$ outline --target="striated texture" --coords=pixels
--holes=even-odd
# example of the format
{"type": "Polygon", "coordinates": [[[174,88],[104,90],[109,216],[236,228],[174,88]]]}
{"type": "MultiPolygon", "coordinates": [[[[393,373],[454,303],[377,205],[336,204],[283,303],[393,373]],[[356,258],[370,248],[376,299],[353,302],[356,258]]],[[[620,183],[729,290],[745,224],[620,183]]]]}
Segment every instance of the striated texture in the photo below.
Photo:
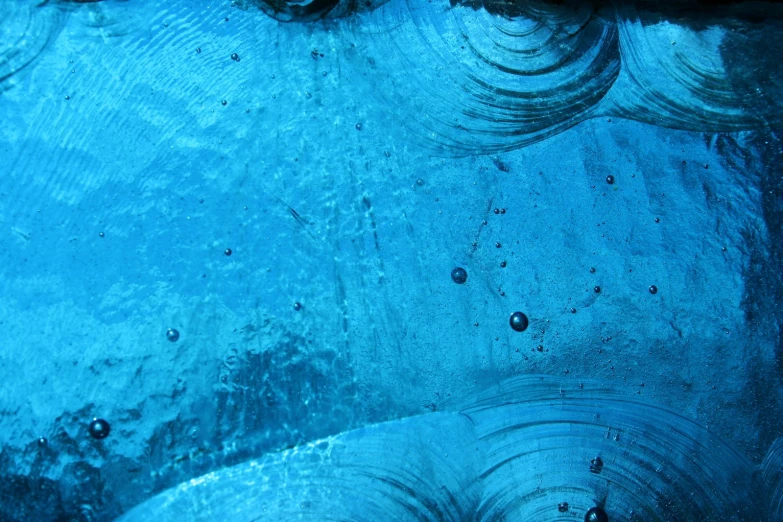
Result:
{"type": "Polygon", "coordinates": [[[768,502],[769,516],[770,520],[781,520],[783,517],[783,438],[776,439],[760,466],[761,476],[768,495],[768,502]]]}
{"type": "Polygon", "coordinates": [[[509,520],[554,519],[557,504],[564,501],[577,513],[583,513],[596,504],[603,506],[611,520],[651,521],[720,520],[729,515],[743,521],[766,520],[765,497],[753,465],[726,443],[694,422],[670,410],[639,402],[614,390],[590,381],[582,383],[526,375],[501,384],[463,411],[475,422],[476,436],[487,445],[487,454],[480,478],[484,492],[478,513],[481,520],[509,520]]]}
{"type": "Polygon", "coordinates": [[[628,118],[673,128],[715,132],[725,132],[758,128],[765,123],[756,114],[765,101],[758,92],[737,92],[732,82],[721,52],[724,42],[736,30],[752,33],[759,30],[751,24],[736,23],[727,26],[716,20],[700,20],[699,17],[670,20],[660,13],[638,11],[630,3],[618,9],[616,15],[620,45],[622,68],[614,86],[601,105],[602,112],[608,115],[628,118]]]}
{"type": "Polygon", "coordinates": [[[554,8],[533,2],[512,18],[497,16],[487,11],[420,0],[390,2],[371,13],[346,22],[347,37],[358,43],[353,61],[356,68],[364,69],[375,90],[426,145],[446,154],[486,153],[514,148],[541,140],[590,117],[596,105],[607,92],[617,76],[620,66],[617,27],[593,17],[591,8],[554,8]],[[394,52],[395,61],[384,58],[389,52],[394,52]]]}
{"type": "MultiPolygon", "coordinates": [[[[614,5],[569,7],[526,2],[475,10],[473,6],[396,0],[370,12],[312,23],[280,23],[249,3],[185,1],[1,2],[13,46],[4,63],[28,55],[27,64],[4,79],[0,103],[0,495],[2,520],[111,520],[151,496],[192,478],[364,426],[429,412],[458,411],[476,392],[510,376],[533,373],[563,376],[566,391],[585,377],[676,411],[730,442],[745,457],[758,463],[783,428],[781,270],[781,181],[779,25],[740,18],[728,33],[721,23],[692,25],[686,13],[663,21],[638,7],[624,18],[614,5]],[[50,40],[32,59],[26,51],[38,19],[51,23],[50,40]],[[624,61],[625,35],[646,38],[637,64],[624,61]],[[86,427],[97,416],[112,425],[107,439],[93,439],[86,427]],[[515,333],[507,321],[516,310],[529,316],[529,329],[515,333]],[[672,30],[681,35],[676,52],[656,46],[672,30]],[[469,276],[457,286],[449,275],[459,265],[469,276]],[[753,126],[753,131],[710,133],[712,123],[723,130],[753,126]],[[166,338],[169,327],[180,331],[176,343],[166,338]],[[651,124],[611,116],[618,111],[651,124]],[[680,50],[683,41],[699,56],[680,50]]],[[[592,474],[582,482],[584,452],[550,453],[574,463],[574,510],[603,499],[592,474]]],[[[500,466],[474,507],[489,515],[523,509],[503,493],[505,468],[500,466]]],[[[578,409],[589,448],[610,452],[616,442],[578,409]]],[[[684,429],[683,450],[701,459],[688,424],[651,411],[651,417],[684,429]]],[[[642,471],[670,516],[671,482],[642,471]]],[[[527,430],[492,431],[487,442],[527,442],[527,430]]],[[[652,455],[660,450],[656,430],[624,412],[621,422],[639,421],[652,455]]],[[[647,506],[633,482],[618,513],[647,506]]],[[[546,416],[533,433],[565,438],[546,416]]],[[[481,417],[495,427],[502,406],[494,403],[481,417]]],[[[629,447],[625,466],[647,457],[629,447]]],[[[708,488],[704,497],[736,506],[708,488]]],[[[685,504],[699,515],[712,513],[700,504],[685,504]]],[[[533,491],[531,507],[546,509],[533,491]]],[[[728,482],[704,482],[715,490],[728,482]]]]}
{"type": "Polygon", "coordinates": [[[183,516],[192,521],[228,520],[236,521],[323,520],[436,520],[457,522],[467,520],[474,511],[479,497],[479,486],[473,479],[478,471],[481,453],[468,418],[456,414],[436,413],[430,415],[370,426],[321,440],[193,479],[158,495],[121,517],[117,521],[179,521],[183,516]]]}
{"type": "Polygon", "coordinates": [[[56,35],[61,27],[63,15],[59,10],[43,5],[47,3],[39,0],[0,1],[0,89],[8,89],[14,84],[9,81],[11,77],[32,63],[56,35]]]}
{"type": "MultiPolygon", "coordinates": [[[[580,384],[542,376],[526,376],[505,382],[482,394],[459,414],[433,413],[358,429],[199,477],[160,494],[120,517],[120,521],[177,520],[184,515],[190,520],[390,520],[493,521],[574,519],[599,504],[612,520],[649,521],[711,520],[763,521],[776,519],[767,515],[767,498],[754,466],[719,438],[674,412],[629,398],[623,394],[590,381],[580,384]]],[[[766,481],[779,479],[775,470],[777,454],[771,454],[763,467],[766,481]]]]}
{"type": "MultiPolygon", "coordinates": [[[[449,5],[421,0],[394,1],[348,22],[349,36],[356,44],[355,67],[369,71],[376,92],[428,148],[445,155],[462,155],[507,150],[537,142],[591,117],[621,117],[672,128],[709,132],[725,132],[760,128],[771,121],[759,115],[766,102],[760,91],[736,90],[722,55],[725,40],[739,37],[753,40],[765,28],[744,18],[717,18],[697,9],[688,10],[674,4],[656,9],[627,2],[605,5],[541,2],[489,3],[476,10],[469,2],[449,5]],[[403,60],[404,66],[382,57],[390,53],[403,60]]],[[[761,4],[755,12],[779,14],[779,10],[761,4]]],[[[731,56],[731,61],[743,61],[740,56],[731,56]]]]}

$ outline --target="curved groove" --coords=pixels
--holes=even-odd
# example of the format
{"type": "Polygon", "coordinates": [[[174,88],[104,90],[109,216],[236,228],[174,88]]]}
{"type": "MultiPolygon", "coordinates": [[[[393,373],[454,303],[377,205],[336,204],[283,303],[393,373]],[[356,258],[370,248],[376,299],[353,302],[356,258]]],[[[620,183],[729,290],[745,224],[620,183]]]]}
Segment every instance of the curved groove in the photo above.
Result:
{"type": "Polygon", "coordinates": [[[49,8],[35,0],[18,0],[11,2],[0,2],[0,9],[0,40],[0,89],[8,88],[7,82],[12,76],[25,68],[35,60],[57,33],[61,27],[64,16],[60,10],[49,8]]]}
{"type": "Polygon", "coordinates": [[[121,520],[173,520],[184,512],[196,520],[219,514],[225,520],[277,520],[295,518],[326,520],[550,520],[582,514],[595,505],[602,505],[612,520],[656,521],[721,520],[729,513],[738,520],[768,521],[764,486],[776,484],[779,455],[773,451],[760,475],[749,461],[717,437],[677,413],[655,405],[639,402],[592,381],[580,384],[551,377],[525,376],[507,381],[477,396],[459,413],[433,413],[370,426],[205,475],[156,496],[125,515],[121,520]],[[557,508],[567,503],[566,514],[557,508]]]}

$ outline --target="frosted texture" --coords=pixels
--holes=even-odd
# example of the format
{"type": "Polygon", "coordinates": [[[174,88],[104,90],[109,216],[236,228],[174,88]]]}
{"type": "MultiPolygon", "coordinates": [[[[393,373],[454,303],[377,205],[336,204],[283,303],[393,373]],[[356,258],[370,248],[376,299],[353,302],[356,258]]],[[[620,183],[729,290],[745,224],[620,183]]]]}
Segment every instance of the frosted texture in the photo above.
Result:
{"type": "Polygon", "coordinates": [[[153,520],[272,520],[537,520],[574,519],[595,505],[604,505],[611,520],[719,520],[727,517],[745,521],[767,520],[767,494],[752,463],[698,425],[673,412],[639,402],[591,382],[576,384],[532,375],[506,382],[486,393],[459,414],[433,413],[363,428],[209,474],[184,483],[153,498],[121,518],[122,522],[153,520]]]}
{"type": "Polygon", "coordinates": [[[248,477],[269,489],[243,500],[296,511],[300,495],[312,499],[311,509],[407,510],[409,517],[578,519],[600,502],[615,520],[719,519],[721,510],[774,520],[781,516],[778,436],[783,432],[783,200],[781,128],[781,8],[763,3],[706,8],[680,2],[463,2],[396,0],[373,2],[0,0],[0,520],[115,520],[137,506],[163,514],[160,498],[176,494],[185,503],[216,496],[189,514],[221,517],[217,501],[232,504],[248,477]],[[329,460],[315,469],[311,459],[324,457],[321,440],[351,448],[349,469],[329,460]],[[112,432],[101,440],[88,432],[93,417],[107,420],[112,432]],[[515,333],[507,321],[516,310],[529,316],[529,329],[515,333]],[[457,265],[469,273],[465,285],[454,284],[449,275],[457,265]],[[520,393],[526,375],[549,376],[520,393]],[[599,476],[588,469],[599,452],[605,465],[599,476]],[[371,477],[378,489],[353,490],[371,477]],[[385,454],[394,445],[409,453],[385,454]]]}

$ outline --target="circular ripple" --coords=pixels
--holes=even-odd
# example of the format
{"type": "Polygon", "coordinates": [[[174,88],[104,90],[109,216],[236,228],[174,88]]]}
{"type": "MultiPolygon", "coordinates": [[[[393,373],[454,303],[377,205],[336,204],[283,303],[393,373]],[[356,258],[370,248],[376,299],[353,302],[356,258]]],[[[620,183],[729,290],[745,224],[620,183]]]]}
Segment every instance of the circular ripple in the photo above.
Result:
{"type": "Polygon", "coordinates": [[[622,71],[604,104],[603,109],[608,114],[673,128],[699,131],[722,132],[745,130],[759,127],[763,122],[754,113],[753,108],[764,102],[760,93],[755,91],[742,93],[737,92],[723,61],[723,43],[732,32],[725,24],[706,24],[697,18],[671,21],[659,13],[637,11],[632,5],[619,6],[616,14],[622,54],[622,71]]]}
{"type": "Polygon", "coordinates": [[[485,2],[470,6],[425,0],[394,0],[371,13],[353,18],[343,26],[352,45],[347,54],[354,65],[357,78],[365,77],[376,95],[385,100],[388,112],[406,125],[423,145],[447,155],[484,154],[521,147],[556,134],[592,116],[615,116],[678,129],[708,132],[748,130],[764,127],[770,119],[781,120],[778,113],[763,109],[774,83],[762,81],[755,88],[739,87],[726,66],[745,58],[726,56],[726,41],[741,49],[744,35],[759,33],[757,25],[736,17],[712,18],[699,9],[682,12],[673,4],[661,12],[642,11],[630,4],[616,3],[595,12],[589,4],[559,5],[553,2],[485,2]]]}
{"type": "Polygon", "coordinates": [[[507,381],[476,398],[459,413],[441,412],[370,426],[222,470],[188,481],[151,499],[129,512],[122,520],[175,520],[184,515],[189,519],[276,520],[302,519],[319,520],[572,520],[598,504],[608,513],[610,520],[659,521],[710,520],[768,521],[766,490],[775,490],[779,481],[780,451],[772,451],[760,474],[750,462],[717,437],[673,411],[636,401],[597,383],[576,384],[550,377],[526,376],[507,381]]]}
{"type": "Polygon", "coordinates": [[[469,420],[457,414],[438,413],[374,426],[345,433],[296,448],[215,472],[186,482],[153,498],[128,512],[120,521],[173,520],[242,520],[265,521],[298,520],[466,520],[475,510],[479,495],[478,486],[473,479],[479,468],[479,454],[469,420]]]}
{"type": "Polygon", "coordinates": [[[10,77],[31,63],[43,50],[60,29],[63,15],[58,9],[48,7],[35,0],[17,0],[13,1],[0,2],[0,89],[8,89],[10,77]]]}
{"type": "Polygon", "coordinates": [[[767,520],[762,489],[751,463],[723,441],[690,420],[663,408],[634,401],[596,383],[575,384],[550,378],[524,377],[507,382],[491,391],[463,411],[474,421],[476,436],[488,445],[483,471],[479,477],[484,491],[478,513],[481,520],[527,520],[556,518],[558,502],[567,502],[572,509],[582,513],[597,503],[603,504],[611,520],[722,520],[728,512],[742,520],[767,520]],[[591,461],[599,456],[603,467],[591,470],[591,461]]]}
{"type": "Polygon", "coordinates": [[[461,6],[449,7],[447,3],[422,0],[394,1],[367,15],[358,17],[346,26],[353,41],[361,42],[353,54],[356,66],[369,75],[377,93],[386,99],[392,112],[409,125],[428,147],[457,154],[483,153],[510,149],[537,141],[571,126],[590,116],[592,109],[608,90],[619,72],[619,54],[616,26],[593,17],[582,8],[556,7],[541,9],[534,4],[509,17],[461,6]]]}

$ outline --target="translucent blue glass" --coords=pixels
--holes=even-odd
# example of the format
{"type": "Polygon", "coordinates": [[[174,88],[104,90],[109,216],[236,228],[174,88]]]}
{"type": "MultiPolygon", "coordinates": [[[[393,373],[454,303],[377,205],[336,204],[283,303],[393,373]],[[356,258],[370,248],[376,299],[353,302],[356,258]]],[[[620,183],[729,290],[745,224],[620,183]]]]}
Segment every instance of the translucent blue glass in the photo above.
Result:
{"type": "Polygon", "coordinates": [[[337,0],[0,0],[0,520],[471,521],[783,521],[783,343],[783,9],[778,2],[337,0]]]}

